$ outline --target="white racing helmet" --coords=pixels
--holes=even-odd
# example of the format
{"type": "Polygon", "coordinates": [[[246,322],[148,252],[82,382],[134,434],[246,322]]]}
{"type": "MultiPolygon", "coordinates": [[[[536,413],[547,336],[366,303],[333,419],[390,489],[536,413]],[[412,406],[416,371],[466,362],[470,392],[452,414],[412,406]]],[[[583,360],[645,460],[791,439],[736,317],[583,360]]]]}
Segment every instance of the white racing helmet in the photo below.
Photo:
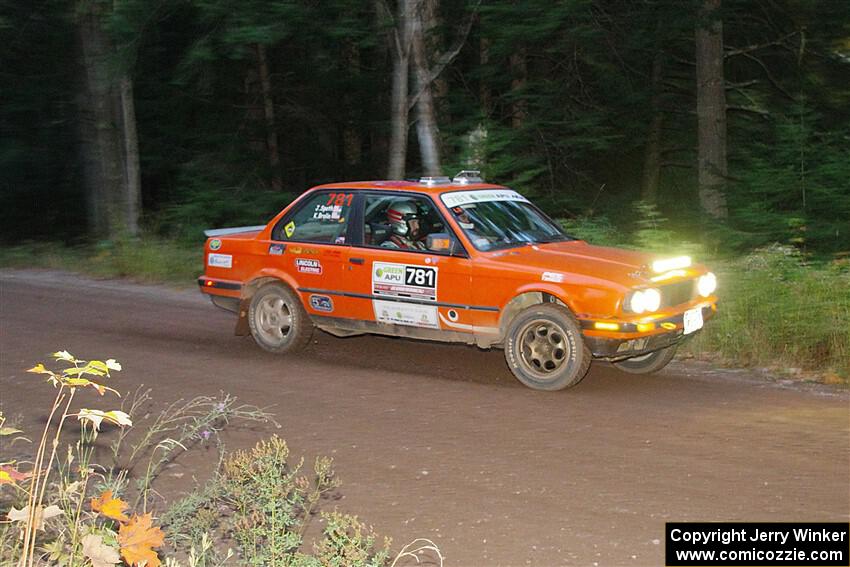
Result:
{"type": "Polygon", "coordinates": [[[421,219],[421,216],[415,203],[410,200],[400,200],[392,203],[387,211],[387,218],[391,226],[392,231],[397,234],[403,236],[410,236],[409,220],[421,219]]]}

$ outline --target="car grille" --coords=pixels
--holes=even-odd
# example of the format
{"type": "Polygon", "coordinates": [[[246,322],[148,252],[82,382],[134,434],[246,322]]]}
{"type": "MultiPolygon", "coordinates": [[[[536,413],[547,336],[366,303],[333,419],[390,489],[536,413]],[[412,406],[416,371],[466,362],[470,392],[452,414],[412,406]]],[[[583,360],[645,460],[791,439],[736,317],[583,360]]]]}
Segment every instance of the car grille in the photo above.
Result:
{"type": "Polygon", "coordinates": [[[660,286],[662,301],[661,308],[676,306],[689,301],[695,297],[697,292],[695,280],[688,280],[660,286]]]}

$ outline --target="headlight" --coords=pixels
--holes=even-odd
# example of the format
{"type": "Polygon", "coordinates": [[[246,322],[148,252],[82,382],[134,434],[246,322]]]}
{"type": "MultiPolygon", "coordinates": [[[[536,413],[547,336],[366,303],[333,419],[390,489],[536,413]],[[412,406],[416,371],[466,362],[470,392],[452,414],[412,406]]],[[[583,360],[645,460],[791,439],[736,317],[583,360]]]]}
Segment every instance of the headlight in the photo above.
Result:
{"type": "Polygon", "coordinates": [[[655,311],[659,309],[661,302],[661,293],[656,289],[652,288],[634,292],[630,297],[628,301],[628,307],[635,313],[642,313],[646,311],[655,311]]]}
{"type": "Polygon", "coordinates": [[[697,285],[699,294],[704,297],[710,296],[717,288],[717,280],[715,274],[710,272],[703,275],[698,279],[698,283],[697,285]]]}

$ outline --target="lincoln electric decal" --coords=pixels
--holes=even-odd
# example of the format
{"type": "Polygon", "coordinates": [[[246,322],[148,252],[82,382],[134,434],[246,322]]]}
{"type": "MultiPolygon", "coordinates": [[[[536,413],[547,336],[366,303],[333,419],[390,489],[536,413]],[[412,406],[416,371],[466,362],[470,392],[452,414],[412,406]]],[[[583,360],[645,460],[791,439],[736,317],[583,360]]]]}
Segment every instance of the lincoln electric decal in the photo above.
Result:
{"type": "Polygon", "coordinates": [[[373,295],[430,301],[437,301],[437,281],[438,271],[437,267],[400,264],[378,262],[374,262],[372,269],[372,291],[373,295]]]}

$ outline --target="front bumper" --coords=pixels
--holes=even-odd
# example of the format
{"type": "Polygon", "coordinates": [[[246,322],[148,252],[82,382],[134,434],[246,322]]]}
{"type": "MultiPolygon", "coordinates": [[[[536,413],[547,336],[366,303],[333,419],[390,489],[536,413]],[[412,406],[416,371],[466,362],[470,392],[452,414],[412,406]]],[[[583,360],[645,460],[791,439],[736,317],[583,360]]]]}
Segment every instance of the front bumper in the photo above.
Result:
{"type": "MultiPolygon", "coordinates": [[[[650,353],[679,343],[700,331],[684,335],[684,312],[653,321],[656,331],[649,333],[639,333],[635,323],[620,323],[620,332],[601,332],[594,330],[595,321],[582,319],[581,323],[585,341],[595,358],[614,362],[625,359],[650,353]]],[[[716,312],[716,301],[701,307],[704,322],[711,318],[716,312]]]]}

